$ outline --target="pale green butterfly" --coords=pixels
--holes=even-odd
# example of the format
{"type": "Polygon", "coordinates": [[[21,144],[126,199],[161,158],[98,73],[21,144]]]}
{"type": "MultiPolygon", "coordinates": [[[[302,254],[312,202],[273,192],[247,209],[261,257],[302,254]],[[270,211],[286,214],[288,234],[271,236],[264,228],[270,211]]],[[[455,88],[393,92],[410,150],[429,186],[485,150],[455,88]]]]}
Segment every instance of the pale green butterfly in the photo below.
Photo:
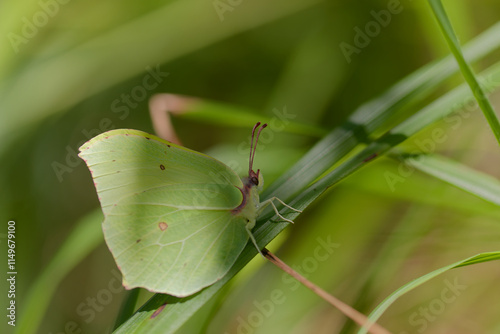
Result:
{"type": "Polygon", "coordinates": [[[262,173],[252,169],[257,141],[265,123],[254,136],[260,122],[253,127],[249,163],[249,176],[241,179],[227,166],[214,158],[172,143],[141,131],[133,130],[112,130],[95,137],[80,147],[80,156],[86,163],[91,172],[104,215],[103,229],[106,242],[123,276],[123,285],[128,289],[139,287],[158,293],[164,293],[180,297],[191,295],[221,279],[234,263],[250,238],[260,253],[259,248],[251,232],[258,216],[264,207],[270,204],[281,219],[292,222],[280,215],[272,200],[277,200],[290,209],[297,211],[275,197],[260,203],[258,193],[263,183],[262,173]]]}

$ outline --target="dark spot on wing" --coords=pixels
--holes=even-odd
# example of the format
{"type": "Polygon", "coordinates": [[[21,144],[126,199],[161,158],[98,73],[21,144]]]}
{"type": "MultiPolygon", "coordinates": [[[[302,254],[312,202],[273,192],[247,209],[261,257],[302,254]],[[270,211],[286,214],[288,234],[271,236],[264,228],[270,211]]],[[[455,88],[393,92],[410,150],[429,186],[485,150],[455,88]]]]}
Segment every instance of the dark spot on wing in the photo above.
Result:
{"type": "Polygon", "coordinates": [[[162,164],[160,164],[160,168],[161,170],[165,170],[165,166],[162,164]]]}
{"type": "Polygon", "coordinates": [[[141,242],[141,239],[137,239],[136,242],[137,243],[141,242]]]}
{"type": "Polygon", "coordinates": [[[144,137],[148,140],[152,139],[149,137],[148,137],[144,137]]]}
{"type": "Polygon", "coordinates": [[[172,146],[168,144],[166,145],[170,148],[172,146]]]}
{"type": "Polygon", "coordinates": [[[162,312],[166,305],[166,303],[162,305],[156,310],[154,312],[151,316],[150,319],[152,319],[159,315],[162,312]]]}
{"type": "Polygon", "coordinates": [[[158,225],[161,231],[165,231],[166,230],[168,226],[167,223],[163,222],[160,222],[158,225]]]}

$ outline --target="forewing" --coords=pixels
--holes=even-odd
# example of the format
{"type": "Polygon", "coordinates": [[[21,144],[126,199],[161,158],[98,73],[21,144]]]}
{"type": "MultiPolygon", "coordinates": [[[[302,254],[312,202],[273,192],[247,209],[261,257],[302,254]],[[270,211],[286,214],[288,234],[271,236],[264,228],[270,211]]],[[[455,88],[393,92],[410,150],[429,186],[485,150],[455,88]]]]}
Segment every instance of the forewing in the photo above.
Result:
{"type": "Polygon", "coordinates": [[[231,209],[240,204],[242,199],[241,193],[236,187],[242,188],[242,183],[239,177],[228,167],[222,163],[208,156],[165,141],[159,138],[141,131],[133,130],[112,130],[96,137],[80,147],[80,156],[87,164],[92,174],[104,214],[106,215],[112,206],[116,204],[124,197],[154,188],[161,187],[173,190],[162,201],[167,201],[179,206],[183,205],[203,209],[231,209]],[[197,190],[193,198],[191,190],[197,190]],[[187,190],[188,195],[183,194],[187,190]]]}
{"type": "Polygon", "coordinates": [[[124,284],[127,288],[142,287],[155,292],[184,296],[194,293],[218,280],[228,271],[245,245],[248,238],[244,218],[235,216],[229,211],[241,203],[242,195],[238,188],[242,187],[241,180],[231,169],[215,159],[162,140],[154,136],[136,130],[113,130],[97,137],[82,146],[80,155],[86,162],[92,174],[105,217],[103,228],[106,241],[124,277],[124,284]]]}

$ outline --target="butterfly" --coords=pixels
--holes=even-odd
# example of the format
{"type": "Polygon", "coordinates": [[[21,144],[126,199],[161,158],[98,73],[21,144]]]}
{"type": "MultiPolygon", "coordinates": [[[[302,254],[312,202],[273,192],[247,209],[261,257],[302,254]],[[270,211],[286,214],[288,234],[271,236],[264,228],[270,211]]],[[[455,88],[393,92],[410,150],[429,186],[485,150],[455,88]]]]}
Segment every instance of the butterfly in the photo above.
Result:
{"type": "Polygon", "coordinates": [[[126,129],[108,131],[93,138],[81,146],[79,155],[86,163],[92,175],[104,216],[103,229],[105,240],[123,276],[123,285],[128,289],[141,287],[153,292],[168,294],[179,297],[189,296],[214,283],[226,274],[239,256],[249,239],[261,251],[251,232],[259,215],[267,205],[271,205],[279,219],[294,223],[280,214],[273,202],[278,201],[292,210],[300,212],[274,197],[260,203],[259,194],[263,184],[262,172],[252,170],[259,134],[268,125],[259,123],[253,127],[250,148],[248,177],[241,178],[225,164],[209,156],[172,143],[142,131],[126,129]]]}

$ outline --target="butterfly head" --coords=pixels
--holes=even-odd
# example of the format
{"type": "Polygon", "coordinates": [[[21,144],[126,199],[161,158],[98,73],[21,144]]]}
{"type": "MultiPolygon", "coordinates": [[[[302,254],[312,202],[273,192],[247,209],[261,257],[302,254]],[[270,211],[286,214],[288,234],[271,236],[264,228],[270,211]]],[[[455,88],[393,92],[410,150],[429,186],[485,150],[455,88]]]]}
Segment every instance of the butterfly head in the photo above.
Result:
{"type": "Polygon", "coordinates": [[[260,173],[260,169],[258,169],[256,173],[252,170],[250,170],[248,180],[248,184],[252,187],[257,187],[258,191],[260,192],[262,189],[264,184],[264,180],[262,174],[260,173]]]}

